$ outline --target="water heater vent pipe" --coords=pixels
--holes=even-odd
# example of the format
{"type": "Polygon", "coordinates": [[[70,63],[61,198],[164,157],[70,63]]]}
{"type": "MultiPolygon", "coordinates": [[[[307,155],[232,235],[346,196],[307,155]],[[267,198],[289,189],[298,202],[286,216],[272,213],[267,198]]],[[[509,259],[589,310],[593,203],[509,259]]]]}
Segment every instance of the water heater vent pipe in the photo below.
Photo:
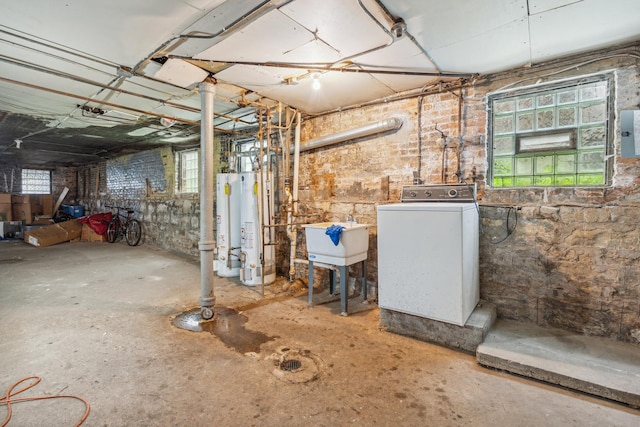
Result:
{"type": "MultiPolygon", "coordinates": [[[[306,151],[323,147],[346,141],[352,140],[394,130],[398,130],[402,125],[403,123],[402,119],[395,117],[387,119],[344,131],[310,140],[300,145],[300,151],[306,151]]],[[[295,149],[292,147],[291,152],[295,149]]]]}

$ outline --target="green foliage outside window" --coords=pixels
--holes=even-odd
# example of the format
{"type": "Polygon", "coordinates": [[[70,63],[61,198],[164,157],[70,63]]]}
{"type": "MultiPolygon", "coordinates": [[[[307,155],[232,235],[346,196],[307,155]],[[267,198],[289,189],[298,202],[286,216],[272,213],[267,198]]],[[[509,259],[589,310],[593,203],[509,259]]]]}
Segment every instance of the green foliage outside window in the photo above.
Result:
{"type": "Polygon", "coordinates": [[[600,186],[606,184],[606,155],[608,142],[609,106],[609,81],[605,78],[587,83],[577,83],[536,92],[525,92],[491,96],[489,100],[491,111],[491,186],[496,187],[566,186],[600,186]],[[518,145],[523,135],[532,136],[564,132],[574,134],[575,144],[570,147],[552,147],[541,151],[523,150],[518,145]]]}

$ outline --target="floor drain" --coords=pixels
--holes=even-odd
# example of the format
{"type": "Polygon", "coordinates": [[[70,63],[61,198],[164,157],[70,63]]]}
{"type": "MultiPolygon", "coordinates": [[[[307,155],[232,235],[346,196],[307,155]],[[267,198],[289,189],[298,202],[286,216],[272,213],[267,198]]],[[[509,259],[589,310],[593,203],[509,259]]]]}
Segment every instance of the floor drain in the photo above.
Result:
{"type": "Polygon", "coordinates": [[[287,360],[283,361],[280,365],[280,368],[285,371],[294,371],[300,368],[301,368],[302,364],[299,360],[293,359],[289,359],[291,360],[287,360]]]}

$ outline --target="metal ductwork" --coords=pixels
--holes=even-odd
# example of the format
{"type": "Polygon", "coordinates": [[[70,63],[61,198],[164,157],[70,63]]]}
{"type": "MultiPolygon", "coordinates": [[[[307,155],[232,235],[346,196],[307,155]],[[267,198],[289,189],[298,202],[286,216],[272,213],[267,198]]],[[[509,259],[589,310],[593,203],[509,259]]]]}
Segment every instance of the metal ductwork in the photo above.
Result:
{"type": "MultiPolygon", "coordinates": [[[[346,141],[365,137],[381,133],[399,129],[403,123],[402,119],[395,117],[372,123],[356,128],[340,132],[311,140],[301,144],[300,151],[305,151],[323,147],[346,141]]],[[[293,153],[295,147],[291,147],[291,152],[293,153]]]]}

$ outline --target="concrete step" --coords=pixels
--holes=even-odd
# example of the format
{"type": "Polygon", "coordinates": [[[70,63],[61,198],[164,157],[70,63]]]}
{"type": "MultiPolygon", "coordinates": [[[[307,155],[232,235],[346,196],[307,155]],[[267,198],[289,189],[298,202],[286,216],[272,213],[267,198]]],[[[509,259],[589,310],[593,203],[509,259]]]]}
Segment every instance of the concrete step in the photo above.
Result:
{"type": "Polygon", "coordinates": [[[463,327],[448,323],[381,308],[380,313],[380,324],[390,332],[415,338],[420,340],[434,343],[454,349],[464,351],[474,355],[477,347],[485,338],[496,318],[496,306],[491,303],[480,301],[463,327]]]}
{"type": "Polygon", "coordinates": [[[633,407],[640,407],[640,346],[614,341],[604,338],[586,336],[558,329],[544,328],[531,324],[522,323],[500,319],[494,325],[482,344],[478,346],[476,353],[477,359],[481,365],[510,372],[627,404],[633,407]]]}

